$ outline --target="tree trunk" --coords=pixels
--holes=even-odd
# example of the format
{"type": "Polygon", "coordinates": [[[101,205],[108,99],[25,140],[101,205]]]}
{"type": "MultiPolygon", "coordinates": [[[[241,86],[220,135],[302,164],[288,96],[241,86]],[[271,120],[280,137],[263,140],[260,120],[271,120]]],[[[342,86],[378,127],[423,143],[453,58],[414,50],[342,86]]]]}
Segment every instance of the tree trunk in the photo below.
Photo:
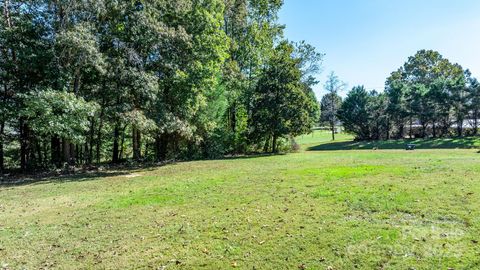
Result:
{"type": "Polygon", "coordinates": [[[137,137],[137,133],[135,125],[132,125],[132,144],[133,160],[138,160],[138,150],[137,137]]]}
{"type": "Polygon", "coordinates": [[[404,128],[405,128],[403,123],[402,122],[399,126],[398,134],[397,135],[397,139],[403,139],[404,135],[404,128]]]}
{"type": "Polygon", "coordinates": [[[126,125],[125,125],[121,132],[121,137],[120,150],[119,159],[120,161],[124,159],[124,155],[125,151],[124,146],[125,139],[125,135],[126,125]]]}
{"type": "Polygon", "coordinates": [[[413,133],[413,120],[414,119],[410,118],[410,127],[409,134],[409,138],[412,139],[413,133]]]}
{"type": "Polygon", "coordinates": [[[141,158],[141,134],[139,130],[137,129],[135,125],[133,125],[132,128],[132,141],[133,155],[133,159],[136,160],[140,160],[141,158]]]}
{"type": "Polygon", "coordinates": [[[138,159],[141,159],[142,157],[142,150],[141,152],[142,146],[142,135],[140,131],[138,129],[137,131],[137,137],[138,153],[138,159]]]}
{"type": "Polygon", "coordinates": [[[263,150],[264,153],[267,153],[269,149],[270,145],[270,141],[271,137],[269,135],[265,142],[263,150]]]}
{"type": "Polygon", "coordinates": [[[149,153],[149,150],[151,145],[150,143],[146,143],[145,146],[144,152],[143,156],[146,157],[148,157],[149,153]]]}
{"type": "Polygon", "coordinates": [[[444,121],[443,132],[442,136],[450,136],[450,128],[451,126],[449,117],[448,119],[447,117],[444,121]]]}
{"type": "Polygon", "coordinates": [[[114,130],[113,144],[112,157],[112,163],[118,163],[119,155],[119,140],[120,132],[118,124],[116,124],[114,130]]]}
{"type": "Polygon", "coordinates": [[[74,147],[71,148],[74,149],[73,155],[76,166],[77,164],[79,165],[83,163],[83,154],[84,156],[83,146],[78,144],[75,144],[74,147]]]}
{"type": "Polygon", "coordinates": [[[71,151],[70,146],[71,148],[71,143],[66,139],[62,139],[62,146],[63,158],[63,162],[67,162],[65,163],[70,164],[71,162],[71,151]]]}
{"type": "Polygon", "coordinates": [[[20,143],[20,166],[22,171],[26,173],[28,161],[28,129],[23,118],[21,118],[19,122],[20,130],[20,139],[19,137],[20,143]]]}
{"type": "Polygon", "coordinates": [[[58,136],[55,135],[51,137],[51,163],[53,164],[58,168],[62,167],[61,166],[61,153],[60,155],[61,149],[61,142],[58,136]]]}
{"type": "Polygon", "coordinates": [[[101,108],[99,119],[100,120],[97,134],[96,149],[96,157],[97,163],[100,163],[101,161],[101,152],[102,134],[103,124],[104,108],[104,104],[101,108]]]}
{"type": "Polygon", "coordinates": [[[437,123],[433,122],[432,127],[433,134],[433,138],[436,138],[437,137],[436,132],[436,124],[437,123]]]}
{"type": "Polygon", "coordinates": [[[278,149],[277,151],[277,137],[274,133],[272,140],[272,153],[277,153],[278,149]]]}
{"type": "Polygon", "coordinates": [[[473,131],[474,135],[477,135],[478,133],[478,112],[476,109],[474,112],[474,126],[473,131]]]}
{"type": "Polygon", "coordinates": [[[42,150],[42,144],[40,140],[38,139],[36,139],[35,142],[35,146],[37,153],[36,165],[42,167],[43,167],[44,163],[43,165],[42,150]]]}
{"type": "Polygon", "coordinates": [[[333,91],[332,93],[332,97],[330,98],[331,104],[330,103],[331,113],[331,125],[332,137],[332,141],[335,141],[335,121],[336,123],[335,116],[335,112],[336,110],[335,105],[333,91]]]}
{"type": "Polygon", "coordinates": [[[335,124],[332,120],[331,125],[332,139],[332,141],[335,141],[335,124]]]}
{"type": "Polygon", "coordinates": [[[390,140],[391,136],[390,134],[391,128],[391,123],[389,118],[387,118],[387,123],[386,138],[388,140],[390,140]]]}
{"type": "Polygon", "coordinates": [[[157,135],[155,139],[154,147],[155,159],[156,161],[160,161],[160,148],[161,140],[160,135],[157,135]]]}
{"type": "Polygon", "coordinates": [[[76,165],[76,145],[70,142],[69,151],[70,149],[70,160],[69,164],[73,166],[74,165],[76,165]]]}
{"type": "Polygon", "coordinates": [[[91,121],[90,125],[89,138],[89,142],[88,146],[86,143],[86,160],[86,164],[90,165],[92,163],[93,159],[94,138],[95,129],[94,131],[95,126],[95,122],[93,117],[89,120],[91,121]]]}
{"type": "Polygon", "coordinates": [[[457,122],[457,133],[458,137],[464,136],[463,135],[463,119],[458,119],[457,122]]]}
{"type": "Polygon", "coordinates": [[[229,111],[229,123],[230,129],[233,133],[234,135],[236,132],[236,124],[237,126],[236,112],[237,108],[236,110],[237,105],[235,100],[232,105],[230,107],[228,111],[229,111]]]}
{"type": "Polygon", "coordinates": [[[87,139],[84,144],[80,146],[82,148],[81,155],[81,160],[82,164],[90,164],[89,159],[89,152],[90,154],[89,145],[89,139],[87,139]]]}
{"type": "MultiPolygon", "coordinates": [[[[48,142],[46,142],[44,143],[43,152],[43,159],[45,163],[45,164],[49,164],[48,162],[50,159],[51,152],[50,152],[51,150],[49,144],[48,146],[48,142]]],[[[50,165],[52,164],[51,162],[50,165]]]]}
{"type": "Polygon", "coordinates": [[[168,144],[168,134],[162,134],[156,137],[156,160],[159,161],[165,161],[167,156],[168,144]]]}
{"type": "Polygon", "coordinates": [[[2,122],[0,125],[0,174],[3,174],[5,169],[4,164],[4,132],[5,122],[2,122]]]}

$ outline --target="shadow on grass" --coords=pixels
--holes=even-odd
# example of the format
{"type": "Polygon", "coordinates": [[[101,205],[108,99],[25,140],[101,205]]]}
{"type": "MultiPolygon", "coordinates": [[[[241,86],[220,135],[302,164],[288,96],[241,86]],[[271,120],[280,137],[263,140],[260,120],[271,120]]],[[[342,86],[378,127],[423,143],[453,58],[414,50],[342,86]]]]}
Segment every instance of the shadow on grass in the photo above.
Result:
{"type": "Polygon", "coordinates": [[[231,160],[253,159],[269,157],[273,156],[284,155],[284,153],[273,154],[271,153],[253,153],[249,155],[232,155],[214,159],[192,160],[172,160],[164,162],[154,163],[149,163],[130,165],[121,164],[115,165],[101,164],[102,170],[95,169],[90,171],[82,170],[74,173],[56,172],[44,172],[24,174],[13,172],[5,177],[5,176],[0,175],[0,188],[4,188],[36,184],[61,183],[75,182],[92,181],[107,177],[126,176],[139,171],[152,171],[167,165],[175,165],[186,162],[198,161],[231,160]]]}
{"type": "Polygon", "coordinates": [[[74,182],[91,181],[106,177],[125,176],[129,175],[140,170],[145,171],[151,171],[168,164],[174,164],[174,162],[163,163],[152,163],[132,165],[122,164],[114,165],[103,163],[98,168],[94,167],[91,169],[86,169],[76,168],[77,172],[53,171],[42,171],[35,173],[34,172],[25,174],[14,171],[6,175],[0,176],[0,188],[11,187],[35,184],[56,183],[63,183],[74,182]]]}
{"type": "Polygon", "coordinates": [[[77,182],[88,181],[96,180],[100,178],[107,177],[122,176],[132,173],[126,170],[124,171],[115,171],[93,172],[83,172],[76,174],[67,174],[54,176],[50,175],[37,176],[27,175],[23,176],[21,175],[17,175],[13,177],[5,178],[0,180],[0,188],[4,188],[21,186],[28,185],[38,184],[59,183],[77,182]]]}
{"type": "Polygon", "coordinates": [[[242,155],[228,155],[220,158],[208,159],[205,160],[235,160],[254,159],[270,157],[281,156],[287,155],[288,154],[284,152],[280,152],[278,153],[254,153],[242,155]]]}
{"type": "Polygon", "coordinates": [[[352,150],[370,150],[374,149],[397,150],[404,150],[407,144],[415,144],[417,149],[474,149],[480,146],[480,137],[466,137],[465,138],[429,139],[396,140],[380,141],[346,141],[325,143],[307,148],[308,151],[329,151],[352,150]]]}

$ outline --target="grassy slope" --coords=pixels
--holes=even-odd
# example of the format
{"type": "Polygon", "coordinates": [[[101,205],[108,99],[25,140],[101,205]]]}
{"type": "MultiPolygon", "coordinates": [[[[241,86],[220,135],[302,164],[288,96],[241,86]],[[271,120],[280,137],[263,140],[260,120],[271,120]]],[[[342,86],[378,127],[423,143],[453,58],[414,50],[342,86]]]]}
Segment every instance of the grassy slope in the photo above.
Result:
{"type": "MultiPolygon", "coordinates": [[[[279,156],[184,163],[101,178],[75,179],[71,181],[42,183],[0,188],[0,264],[8,264],[7,268],[88,268],[117,269],[121,268],[186,269],[302,269],[327,269],[330,265],[334,269],[407,269],[411,267],[418,269],[480,269],[480,189],[480,154],[471,149],[423,149],[409,152],[402,150],[381,150],[307,151],[328,149],[336,150],[339,145],[326,143],[330,135],[319,132],[299,139],[306,150],[300,153],[279,156]]],[[[363,148],[344,141],[353,148],[363,148]]],[[[342,135],[341,140],[348,140],[348,136],[342,135]]]]}

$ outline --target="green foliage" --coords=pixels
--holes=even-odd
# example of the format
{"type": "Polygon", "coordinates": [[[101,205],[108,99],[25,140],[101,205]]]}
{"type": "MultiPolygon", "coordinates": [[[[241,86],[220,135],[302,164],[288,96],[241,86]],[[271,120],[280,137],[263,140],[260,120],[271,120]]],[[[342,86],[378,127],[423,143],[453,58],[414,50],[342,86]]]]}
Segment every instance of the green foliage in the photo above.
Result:
{"type": "Polygon", "coordinates": [[[25,96],[23,100],[25,109],[20,112],[20,116],[25,118],[31,130],[39,137],[59,136],[77,142],[81,142],[84,138],[84,133],[89,129],[89,118],[94,117],[98,107],[97,103],[87,102],[82,98],[78,98],[72,93],[61,91],[46,90],[44,91],[34,91],[25,96]]]}
{"type": "Polygon", "coordinates": [[[340,109],[342,102],[342,98],[338,95],[334,93],[330,93],[323,96],[321,102],[320,106],[321,110],[321,122],[328,123],[329,125],[333,125],[335,123],[337,116],[339,108],[340,109]]]}
{"type": "Polygon", "coordinates": [[[248,139],[248,117],[251,107],[252,93],[257,86],[265,65],[272,54],[275,42],[281,37],[283,27],[277,23],[277,15],[283,1],[269,0],[225,0],[224,31],[229,39],[229,56],[224,65],[222,83],[225,87],[228,103],[228,107],[225,113],[225,123],[226,149],[227,153],[244,153],[251,149],[248,139]]]}
{"type": "Polygon", "coordinates": [[[312,86],[318,84],[318,82],[314,75],[318,74],[321,70],[321,65],[323,60],[324,54],[318,53],[314,47],[304,41],[300,41],[302,42],[294,43],[295,48],[294,57],[300,59],[300,68],[302,71],[302,82],[309,86],[312,86]]]}
{"type": "Polygon", "coordinates": [[[420,50],[413,56],[400,68],[387,78],[385,90],[385,94],[369,94],[361,93],[362,97],[370,96],[376,100],[363,102],[351,100],[352,104],[347,106],[342,114],[343,119],[346,119],[349,130],[356,133],[359,139],[382,139],[411,137],[430,137],[449,136],[455,132],[459,137],[468,134],[478,134],[478,113],[476,95],[478,88],[478,82],[473,78],[468,70],[464,71],[460,65],[452,63],[437,52],[429,50],[420,50]],[[361,124],[356,124],[352,122],[357,116],[346,115],[352,110],[347,108],[356,103],[360,103],[356,113],[361,110],[368,111],[368,115],[363,114],[359,119],[363,119],[370,126],[367,133],[367,127],[360,128],[361,124]],[[367,121],[372,118],[376,121],[367,121]]]}
{"type": "Polygon", "coordinates": [[[372,98],[370,93],[362,86],[357,86],[350,91],[347,96],[343,102],[338,115],[340,120],[341,120],[346,131],[356,134],[359,139],[370,139],[371,135],[370,132],[369,121],[371,121],[371,117],[369,113],[369,107],[371,103],[372,98]]]}
{"type": "MultiPolygon", "coordinates": [[[[5,159],[11,164],[19,164],[23,170],[39,167],[62,166],[62,162],[87,164],[111,161],[115,163],[131,158],[136,161],[219,157],[228,154],[240,154],[258,150],[255,143],[249,140],[249,125],[252,121],[253,105],[260,78],[266,78],[264,67],[271,62],[275,45],[281,40],[283,27],[278,22],[278,13],[284,1],[276,0],[252,0],[104,1],[24,1],[2,1],[0,27],[0,99],[0,168],[3,173],[5,159]]],[[[312,46],[302,42],[297,44],[295,53],[300,60],[295,63],[294,94],[289,96],[292,110],[289,119],[298,118],[297,122],[288,120],[281,136],[291,136],[307,131],[312,119],[317,117],[317,107],[311,87],[315,83],[314,76],[320,69],[321,57],[312,46]]]]}
{"type": "Polygon", "coordinates": [[[286,42],[282,42],[276,48],[274,53],[267,66],[265,71],[253,93],[253,98],[252,115],[250,121],[250,130],[252,138],[257,141],[266,140],[267,142],[271,139],[273,153],[277,151],[277,139],[284,138],[289,135],[294,136],[310,132],[313,125],[318,119],[313,118],[314,112],[319,110],[316,100],[312,100],[312,96],[307,93],[305,85],[301,81],[302,73],[300,69],[300,59],[293,57],[294,47],[290,44],[286,42]]]}

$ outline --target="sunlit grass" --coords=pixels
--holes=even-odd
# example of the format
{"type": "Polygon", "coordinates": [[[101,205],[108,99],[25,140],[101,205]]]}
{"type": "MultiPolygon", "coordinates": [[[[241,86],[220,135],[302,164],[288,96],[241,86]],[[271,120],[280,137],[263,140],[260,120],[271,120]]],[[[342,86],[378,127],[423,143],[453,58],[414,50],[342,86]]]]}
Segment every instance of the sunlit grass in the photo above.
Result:
{"type": "MultiPolygon", "coordinates": [[[[304,147],[300,153],[265,157],[179,163],[149,170],[134,171],[102,178],[77,178],[61,182],[55,181],[0,188],[0,265],[10,269],[69,268],[92,269],[303,269],[449,269],[479,269],[480,263],[480,156],[475,149],[445,149],[423,148],[413,151],[401,151],[404,142],[398,142],[399,148],[374,150],[370,145],[354,150],[335,150],[327,132],[318,132],[298,139],[304,147]]],[[[355,146],[348,135],[338,134],[340,142],[355,146]]]]}
{"type": "Polygon", "coordinates": [[[297,143],[305,147],[313,146],[318,145],[319,142],[323,143],[330,142],[340,142],[351,141],[353,140],[353,136],[345,133],[335,134],[335,141],[332,141],[332,135],[330,131],[318,130],[314,130],[309,134],[303,135],[296,138],[297,143]]]}

